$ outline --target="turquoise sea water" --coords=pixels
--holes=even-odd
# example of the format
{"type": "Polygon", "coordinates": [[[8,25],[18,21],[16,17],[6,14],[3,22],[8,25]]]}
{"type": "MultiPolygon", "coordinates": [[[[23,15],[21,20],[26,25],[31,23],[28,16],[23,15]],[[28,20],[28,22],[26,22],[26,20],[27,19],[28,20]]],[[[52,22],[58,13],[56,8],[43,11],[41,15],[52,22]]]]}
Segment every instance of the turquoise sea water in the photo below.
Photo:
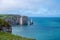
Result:
{"type": "MultiPolygon", "coordinates": [[[[34,23],[33,25],[23,26],[18,26],[20,25],[16,26],[13,26],[12,28],[12,32],[13,34],[25,37],[30,38],[35,38],[37,40],[60,40],[60,18],[58,17],[32,17],[32,19],[34,23]]],[[[29,17],[29,19],[30,19],[30,18],[29,17]]]]}

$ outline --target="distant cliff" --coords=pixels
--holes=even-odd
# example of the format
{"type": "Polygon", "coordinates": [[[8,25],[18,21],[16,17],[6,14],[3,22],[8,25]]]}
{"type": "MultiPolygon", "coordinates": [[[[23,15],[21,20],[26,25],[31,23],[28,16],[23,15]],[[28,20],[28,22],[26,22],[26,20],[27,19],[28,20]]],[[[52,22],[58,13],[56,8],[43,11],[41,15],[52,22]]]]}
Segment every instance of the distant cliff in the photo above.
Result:
{"type": "Polygon", "coordinates": [[[20,25],[28,25],[28,17],[26,16],[21,16],[20,19],[20,25]]]}
{"type": "Polygon", "coordinates": [[[20,19],[22,17],[24,18],[22,20],[23,24],[22,25],[28,24],[28,17],[26,16],[16,15],[8,14],[10,15],[4,14],[6,15],[0,15],[0,18],[5,19],[5,21],[6,21],[12,25],[20,25],[21,24],[20,19]]]}

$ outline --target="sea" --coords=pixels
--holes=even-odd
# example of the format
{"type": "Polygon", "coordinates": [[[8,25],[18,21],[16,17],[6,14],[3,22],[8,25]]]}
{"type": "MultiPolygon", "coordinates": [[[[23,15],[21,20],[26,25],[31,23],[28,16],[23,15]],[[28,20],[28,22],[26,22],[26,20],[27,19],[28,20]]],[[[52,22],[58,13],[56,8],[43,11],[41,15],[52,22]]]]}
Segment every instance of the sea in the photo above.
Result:
{"type": "Polygon", "coordinates": [[[33,21],[33,25],[21,26],[20,25],[12,26],[12,34],[24,37],[29,38],[35,39],[38,40],[60,40],[60,17],[29,17],[29,21],[31,18],[33,21]]]}

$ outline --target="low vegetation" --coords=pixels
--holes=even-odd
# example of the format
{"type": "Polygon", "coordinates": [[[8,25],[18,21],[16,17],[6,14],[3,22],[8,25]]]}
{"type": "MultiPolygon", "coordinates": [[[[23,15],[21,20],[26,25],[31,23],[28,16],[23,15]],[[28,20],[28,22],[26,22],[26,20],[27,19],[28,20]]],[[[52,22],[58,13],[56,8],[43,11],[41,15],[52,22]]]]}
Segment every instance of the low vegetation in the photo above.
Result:
{"type": "Polygon", "coordinates": [[[3,19],[0,19],[0,27],[5,26],[6,28],[6,26],[10,27],[11,25],[3,19]]]}
{"type": "Polygon", "coordinates": [[[8,33],[2,32],[0,30],[0,40],[34,40],[36,39],[25,38],[20,36],[16,36],[8,33]]]}

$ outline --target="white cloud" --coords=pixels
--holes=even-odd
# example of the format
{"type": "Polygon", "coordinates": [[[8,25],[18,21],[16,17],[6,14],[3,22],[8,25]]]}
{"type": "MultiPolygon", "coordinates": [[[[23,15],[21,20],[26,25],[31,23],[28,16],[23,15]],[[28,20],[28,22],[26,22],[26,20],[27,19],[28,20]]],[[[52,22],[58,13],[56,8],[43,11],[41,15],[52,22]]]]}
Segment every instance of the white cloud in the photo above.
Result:
{"type": "Polygon", "coordinates": [[[1,0],[0,6],[0,10],[3,10],[16,8],[31,8],[31,6],[27,0],[1,0]]]}
{"type": "Polygon", "coordinates": [[[22,9],[18,11],[23,14],[25,13],[26,14],[30,14],[31,12],[31,15],[40,15],[38,14],[44,15],[49,15],[49,13],[47,13],[52,11],[48,9],[54,6],[54,2],[51,0],[0,0],[0,10],[1,12],[6,11],[7,11],[6,14],[7,12],[8,14],[8,10],[14,10],[18,9],[16,10],[20,9],[22,9]],[[45,13],[46,13],[47,14],[45,14],[45,13]]]}
{"type": "Polygon", "coordinates": [[[35,9],[36,7],[40,7],[41,4],[47,4],[45,3],[49,4],[47,0],[0,0],[1,1],[0,6],[0,10],[3,10],[6,9],[4,10],[9,9],[16,8],[29,9],[35,9]]]}

